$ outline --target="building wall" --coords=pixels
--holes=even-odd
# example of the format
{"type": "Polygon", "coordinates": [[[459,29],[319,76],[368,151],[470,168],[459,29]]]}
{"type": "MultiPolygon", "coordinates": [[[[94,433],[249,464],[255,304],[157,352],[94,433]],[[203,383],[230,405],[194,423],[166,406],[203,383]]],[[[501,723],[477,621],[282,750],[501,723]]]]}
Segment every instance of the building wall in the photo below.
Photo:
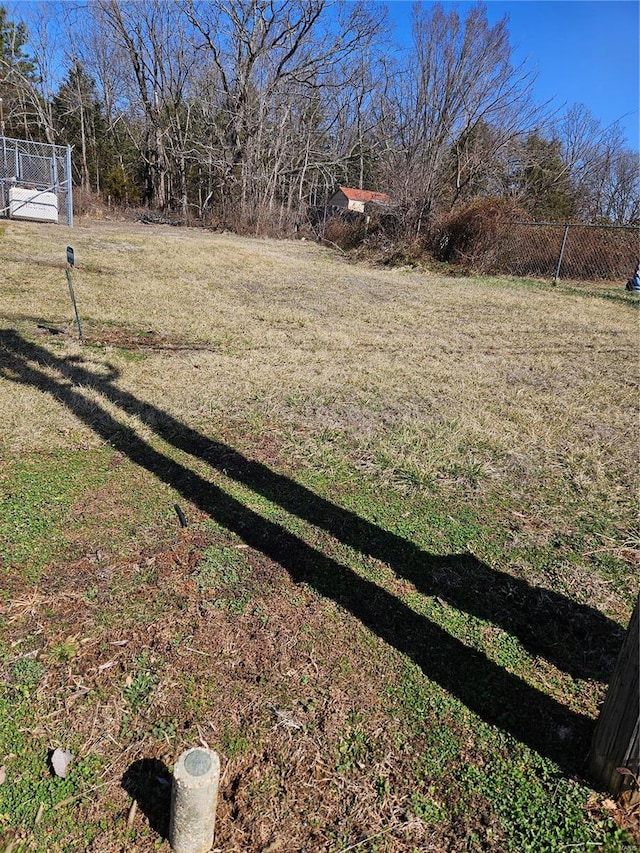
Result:
{"type": "Polygon", "coordinates": [[[350,200],[343,192],[339,190],[328,201],[328,207],[337,207],[346,209],[363,214],[366,212],[365,208],[366,204],[364,201],[350,200]]]}
{"type": "Polygon", "coordinates": [[[334,206],[335,207],[348,208],[348,200],[342,191],[337,191],[329,200],[327,204],[330,207],[334,206]]]}

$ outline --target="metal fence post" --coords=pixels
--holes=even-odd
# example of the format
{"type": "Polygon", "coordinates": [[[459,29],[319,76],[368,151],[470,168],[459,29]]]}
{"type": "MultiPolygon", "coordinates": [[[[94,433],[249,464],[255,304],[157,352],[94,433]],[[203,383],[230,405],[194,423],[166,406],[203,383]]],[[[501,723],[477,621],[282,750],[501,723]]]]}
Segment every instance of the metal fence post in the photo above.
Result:
{"type": "Polygon", "coordinates": [[[73,227],[73,199],[71,153],[72,149],[71,146],[67,145],[66,155],[67,189],[67,194],[66,198],[67,204],[67,223],[69,227],[73,227]]]}
{"type": "Polygon", "coordinates": [[[557,283],[559,280],[560,271],[565,249],[568,234],[569,230],[569,223],[565,227],[564,233],[559,256],[556,270],[553,282],[557,283]]]}

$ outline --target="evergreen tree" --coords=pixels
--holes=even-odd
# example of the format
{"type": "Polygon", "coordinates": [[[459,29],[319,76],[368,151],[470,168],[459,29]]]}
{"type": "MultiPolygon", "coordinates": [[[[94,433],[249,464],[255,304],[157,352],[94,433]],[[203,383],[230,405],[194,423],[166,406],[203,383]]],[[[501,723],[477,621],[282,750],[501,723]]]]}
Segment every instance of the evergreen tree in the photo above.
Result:
{"type": "Polygon", "coordinates": [[[505,180],[505,166],[503,150],[507,148],[500,130],[481,120],[463,132],[451,147],[444,164],[441,185],[439,190],[441,203],[444,208],[452,208],[467,204],[476,198],[499,197],[504,194],[505,180]]]}
{"type": "Polygon", "coordinates": [[[53,101],[52,110],[58,143],[73,145],[72,162],[74,181],[86,190],[100,191],[104,173],[109,171],[115,163],[112,144],[107,137],[107,125],[97,93],[95,82],[76,59],[73,64],[53,101]]]}
{"type": "Polygon", "coordinates": [[[555,139],[545,139],[537,130],[528,136],[522,150],[519,174],[516,178],[521,199],[533,218],[540,221],[568,221],[574,217],[576,207],[570,179],[570,174],[563,161],[561,143],[555,139]]]}

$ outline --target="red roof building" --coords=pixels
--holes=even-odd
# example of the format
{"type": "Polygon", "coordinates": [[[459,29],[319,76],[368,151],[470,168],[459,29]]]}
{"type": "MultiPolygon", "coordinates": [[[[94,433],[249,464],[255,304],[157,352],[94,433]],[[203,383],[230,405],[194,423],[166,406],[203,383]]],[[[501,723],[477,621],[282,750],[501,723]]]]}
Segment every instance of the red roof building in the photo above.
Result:
{"type": "Polygon", "coordinates": [[[339,207],[365,214],[367,205],[384,206],[391,204],[391,200],[389,196],[384,193],[341,186],[329,200],[328,206],[339,207]]]}

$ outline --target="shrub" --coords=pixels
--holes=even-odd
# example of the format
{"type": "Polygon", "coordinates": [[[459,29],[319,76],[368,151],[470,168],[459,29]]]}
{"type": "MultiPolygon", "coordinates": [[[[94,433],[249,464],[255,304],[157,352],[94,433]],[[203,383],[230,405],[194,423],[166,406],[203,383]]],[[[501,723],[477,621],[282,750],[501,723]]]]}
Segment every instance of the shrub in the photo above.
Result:
{"type": "MultiPolygon", "coordinates": [[[[442,220],[432,231],[432,253],[436,259],[459,265],[463,269],[476,272],[550,278],[555,275],[565,232],[564,223],[526,223],[526,214],[511,201],[494,198],[477,200],[442,220]]],[[[560,271],[560,279],[626,281],[637,262],[639,229],[630,227],[602,227],[579,224],[569,224],[560,271]]]]}
{"type": "Polygon", "coordinates": [[[104,196],[91,190],[87,190],[81,187],[74,187],[73,192],[73,210],[74,216],[83,217],[88,217],[95,220],[103,218],[106,214],[106,206],[104,196]]]}
{"type": "Polygon", "coordinates": [[[451,214],[434,228],[432,232],[433,255],[439,260],[459,264],[480,271],[485,271],[492,267],[511,226],[519,218],[525,218],[522,212],[511,200],[498,198],[484,198],[475,200],[465,207],[451,214]]]}
{"type": "Polygon", "coordinates": [[[335,215],[325,224],[323,235],[323,239],[326,241],[336,245],[345,251],[352,249],[361,244],[365,237],[366,233],[366,222],[365,217],[359,214],[352,215],[354,216],[335,215]]]}
{"type": "Polygon", "coordinates": [[[139,203],[140,199],[140,193],[139,189],[129,175],[119,166],[115,166],[103,176],[103,194],[109,203],[129,205],[135,205],[139,203]]]}

